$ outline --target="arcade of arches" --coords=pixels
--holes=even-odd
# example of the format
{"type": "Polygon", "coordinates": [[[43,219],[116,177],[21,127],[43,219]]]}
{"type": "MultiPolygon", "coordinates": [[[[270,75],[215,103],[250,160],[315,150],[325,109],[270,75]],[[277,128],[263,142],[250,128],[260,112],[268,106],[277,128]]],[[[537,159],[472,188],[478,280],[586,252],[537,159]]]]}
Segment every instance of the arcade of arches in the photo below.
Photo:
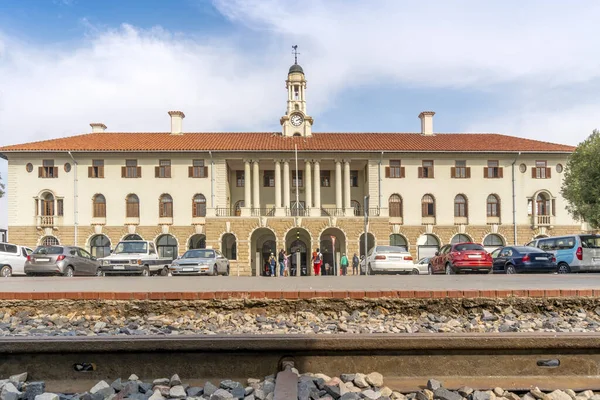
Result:
{"type": "MultiPolygon", "coordinates": [[[[193,226],[185,227],[171,226],[167,231],[155,226],[137,226],[133,229],[125,227],[79,228],[78,243],[96,257],[106,257],[120,240],[152,240],[162,257],[176,258],[189,249],[212,248],[221,251],[230,261],[232,275],[249,276],[259,276],[265,274],[265,263],[272,251],[276,255],[282,247],[290,257],[290,267],[296,269],[300,265],[299,273],[312,274],[311,257],[313,251],[319,246],[326,264],[338,265],[341,254],[345,253],[350,259],[354,253],[363,255],[365,241],[362,223],[339,218],[335,227],[328,224],[329,218],[315,219],[304,219],[297,228],[292,218],[269,218],[264,226],[259,225],[258,219],[241,218],[235,221],[207,221],[200,229],[193,226]]],[[[481,243],[489,252],[500,246],[514,243],[512,225],[501,225],[493,232],[490,226],[467,226],[461,231],[455,226],[435,226],[428,232],[425,226],[412,226],[394,225],[387,219],[374,218],[370,221],[367,239],[367,250],[376,245],[393,245],[407,248],[415,260],[433,255],[442,245],[468,240],[481,243]]],[[[50,234],[42,231],[34,240],[34,245],[74,244],[72,231],[62,228],[50,234]]],[[[518,244],[526,244],[536,236],[567,234],[557,229],[533,230],[529,227],[518,226],[518,244]]]]}

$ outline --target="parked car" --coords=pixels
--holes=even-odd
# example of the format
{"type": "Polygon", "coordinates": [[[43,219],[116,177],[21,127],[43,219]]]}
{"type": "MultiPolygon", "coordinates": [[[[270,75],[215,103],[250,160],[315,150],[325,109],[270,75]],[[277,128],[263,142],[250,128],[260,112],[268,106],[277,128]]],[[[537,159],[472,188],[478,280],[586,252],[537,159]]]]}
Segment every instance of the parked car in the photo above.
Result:
{"type": "Polygon", "coordinates": [[[490,254],[486,252],[482,245],[476,243],[466,242],[465,243],[449,244],[442,247],[431,259],[428,267],[430,274],[442,273],[451,274],[455,274],[459,272],[478,272],[491,273],[492,269],[492,258],[490,254]]]}
{"type": "Polygon", "coordinates": [[[6,243],[0,243],[0,276],[5,277],[9,277],[13,275],[25,275],[24,266],[28,255],[32,253],[31,249],[27,247],[6,243]]]}
{"type": "Polygon", "coordinates": [[[423,257],[425,258],[421,258],[415,265],[419,270],[419,274],[428,274],[429,272],[428,265],[429,267],[429,262],[430,258],[428,257],[423,257]]]}
{"type": "Polygon", "coordinates": [[[525,272],[556,272],[557,268],[556,259],[552,253],[548,253],[538,248],[525,246],[508,246],[500,249],[498,256],[493,261],[493,267],[494,273],[500,273],[513,274],[525,272]]]}
{"type": "Polygon", "coordinates": [[[230,272],[229,260],[218,251],[210,249],[196,249],[186,251],[181,257],[173,261],[169,269],[172,275],[213,275],[211,276],[222,275],[227,276],[230,272]]]}
{"type": "Polygon", "coordinates": [[[362,259],[360,264],[361,272],[363,273],[368,270],[368,274],[385,273],[394,273],[419,274],[419,269],[414,265],[412,256],[404,247],[398,246],[375,246],[368,252],[367,257],[362,259]]]}
{"type": "Polygon", "coordinates": [[[158,255],[153,241],[135,240],[128,240],[119,242],[112,253],[107,257],[100,259],[102,275],[112,275],[123,274],[148,276],[158,274],[167,275],[172,261],[170,258],[162,258],[158,255]]]}
{"type": "Polygon", "coordinates": [[[98,260],[85,250],[74,246],[39,246],[27,258],[24,268],[25,274],[29,276],[36,275],[61,275],[69,277],[77,275],[101,275],[100,264],[98,260]]]}
{"type": "Polygon", "coordinates": [[[528,243],[526,246],[532,246],[553,254],[556,258],[558,273],[582,272],[591,271],[600,271],[600,235],[584,234],[569,235],[545,238],[540,238],[528,243]]]}

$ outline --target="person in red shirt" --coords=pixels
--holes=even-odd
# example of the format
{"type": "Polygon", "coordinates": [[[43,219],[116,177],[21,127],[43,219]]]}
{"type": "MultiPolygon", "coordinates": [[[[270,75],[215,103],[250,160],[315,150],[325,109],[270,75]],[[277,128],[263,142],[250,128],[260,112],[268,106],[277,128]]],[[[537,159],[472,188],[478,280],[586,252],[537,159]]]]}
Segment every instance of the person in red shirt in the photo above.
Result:
{"type": "Polygon", "coordinates": [[[314,271],[315,276],[317,276],[321,274],[322,260],[322,255],[319,248],[317,248],[315,252],[312,253],[312,260],[314,271]]]}

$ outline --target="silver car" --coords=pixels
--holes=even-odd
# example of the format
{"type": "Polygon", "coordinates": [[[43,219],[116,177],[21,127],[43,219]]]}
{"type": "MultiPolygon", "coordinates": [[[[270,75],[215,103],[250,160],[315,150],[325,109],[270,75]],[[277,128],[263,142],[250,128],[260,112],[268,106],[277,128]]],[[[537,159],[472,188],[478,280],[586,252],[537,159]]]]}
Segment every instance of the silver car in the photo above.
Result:
{"type": "Polygon", "coordinates": [[[427,274],[430,272],[429,271],[428,267],[430,258],[428,257],[427,257],[420,259],[415,265],[419,270],[419,274],[427,274]]]}
{"type": "Polygon", "coordinates": [[[31,249],[27,247],[6,243],[0,243],[0,277],[10,277],[14,275],[24,275],[24,266],[28,256],[32,253],[31,249]]]}
{"type": "Polygon", "coordinates": [[[70,246],[38,246],[28,258],[24,267],[25,274],[29,276],[36,275],[60,275],[70,277],[77,275],[92,275],[101,276],[101,271],[99,261],[85,250],[78,247],[70,246]]]}
{"type": "Polygon", "coordinates": [[[211,276],[222,275],[227,276],[230,272],[229,260],[218,251],[210,249],[195,249],[186,251],[180,258],[173,261],[169,269],[172,275],[213,275],[211,276]]]}

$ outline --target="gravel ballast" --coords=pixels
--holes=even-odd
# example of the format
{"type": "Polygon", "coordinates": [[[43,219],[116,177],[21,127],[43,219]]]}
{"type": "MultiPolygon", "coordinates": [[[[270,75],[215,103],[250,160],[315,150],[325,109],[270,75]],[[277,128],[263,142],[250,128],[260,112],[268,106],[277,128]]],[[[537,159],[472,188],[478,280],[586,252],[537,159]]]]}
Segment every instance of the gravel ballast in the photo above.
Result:
{"type": "Polygon", "coordinates": [[[327,334],[408,333],[546,332],[600,332],[600,304],[593,299],[576,301],[523,299],[515,300],[469,300],[439,302],[431,301],[334,301],[322,299],[311,302],[242,302],[175,302],[62,301],[17,301],[0,303],[0,336],[36,336],[177,335],[250,334],[327,334]]]}
{"type": "MultiPolygon", "coordinates": [[[[149,400],[185,399],[192,400],[223,400],[232,399],[255,400],[274,400],[276,381],[274,374],[261,379],[249,378],[243,382],[230,380],[207,382],[202,386],[189,386],[176,374],[169,378],[159,378],[151,380],[141,380],[133,373],[127,380],[119,378],[111,382],[102,380],[84,393],[53,393],[45,392],[45,385],[42,381],[28,382],[26,372],[0,381],[0,400],[120,400],[124,399],[149,400]]],[[[297,370],[291,369],[298,377],[298,400],[358,400],[362,399],[375,400],[599,400],[600,395],[590,390],[577,393],[570,389],[558,390],[544,392],[535,387],[528,392],[518,394],[497,387],[486,390],[475,390],[466,386],[453,391],[445,388],[443,382],[432,379],[423,384],[424,389],[414,392],[399,392],[385,385],[382,375],[377,372],[343,374],[338,377],[332,377],[319,373],[308,373],[300,374],[297,370]]]]}

